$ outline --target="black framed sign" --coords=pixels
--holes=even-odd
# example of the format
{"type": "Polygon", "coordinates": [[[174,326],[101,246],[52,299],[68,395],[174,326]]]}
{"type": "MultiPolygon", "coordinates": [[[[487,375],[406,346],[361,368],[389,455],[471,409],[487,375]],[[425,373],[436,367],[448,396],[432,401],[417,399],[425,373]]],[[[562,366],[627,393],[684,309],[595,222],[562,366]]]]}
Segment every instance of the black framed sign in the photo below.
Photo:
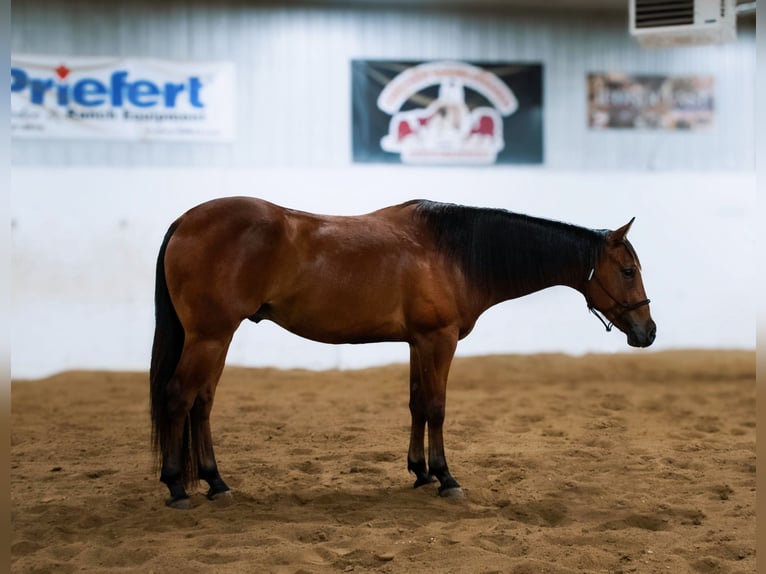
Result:
{"type": "Polygon", "coordinates": [[[396,163],[430,165],[539,164],[543,162],[543,65],[535,63],[435,61],[421,62],[377,60],[352,60],[352,141],[354,162],[396,163]]]}

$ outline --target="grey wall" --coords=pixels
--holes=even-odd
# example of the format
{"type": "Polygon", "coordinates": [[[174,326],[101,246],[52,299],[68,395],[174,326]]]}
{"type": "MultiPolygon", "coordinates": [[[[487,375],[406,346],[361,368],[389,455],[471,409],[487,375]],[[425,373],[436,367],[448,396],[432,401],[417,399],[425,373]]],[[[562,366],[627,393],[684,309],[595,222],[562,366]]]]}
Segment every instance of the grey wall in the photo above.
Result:
{"type": "Polygon", "coordinates": [[[122,2],[27,0],[12,5],[12,52],[80,56],[113,56],[234,61],[237,69],[237,136],[233,144],[201,144],[13,141],[11,158],[14,166],[110,166],[247,168],[276,167],[342,167],[350,164],[350,60],[354,58],[502,60],[543,62],[545,67],[545,168],[568,170],[749,170],[754,168],[754,109],[755,35],[752,29],[740,29],[740,40],[732,45],[666,50],[642,50],[627,34],[625,16],[566,13],[461,11],[302,6],[282,7],[254,2],[221,1],[122,2]],[[632,73],[711,74],[716,76],[716,124],[712,130],[695,133],[642,132],[590,132],[586,125],[586,74],[592,71],[615,71],[632,73]]]}

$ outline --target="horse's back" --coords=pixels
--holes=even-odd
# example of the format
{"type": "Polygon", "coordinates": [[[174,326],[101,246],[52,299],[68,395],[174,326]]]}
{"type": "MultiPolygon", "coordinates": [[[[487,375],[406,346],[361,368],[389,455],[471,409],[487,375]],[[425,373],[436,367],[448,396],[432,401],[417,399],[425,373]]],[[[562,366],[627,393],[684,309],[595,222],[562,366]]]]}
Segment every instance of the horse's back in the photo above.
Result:
{"type": "Polygon", "coordinates": [[[187,233],[203,235],[212,231],[212,226],[219,224],[227,225],[234,231],[242,227],[274,228],[280,226],[291,226],[299,229],[305,234],[310,234],[315,230],[333,227],[354,231],[355,227],[361,235],[363,230],[367,230],[368,234],[380,233],[392,229],[390,225],[396,225],[402,233],[406,233],[408,227],[414,223],[412,215],[419,201],[410,201],[400,204],[382,208],[367,214],[342,216],[313,213],[283,207],[259,198],[243,196],[235,196],[213,199],[200,204],[186,212],[180,219],[187,233]]]}

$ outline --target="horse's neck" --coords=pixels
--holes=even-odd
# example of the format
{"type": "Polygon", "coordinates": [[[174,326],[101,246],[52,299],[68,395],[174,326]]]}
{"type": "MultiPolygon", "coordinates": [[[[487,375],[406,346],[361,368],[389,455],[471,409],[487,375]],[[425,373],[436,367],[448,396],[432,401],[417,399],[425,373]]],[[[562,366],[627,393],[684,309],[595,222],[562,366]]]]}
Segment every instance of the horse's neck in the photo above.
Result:
{"type": "Polygon", "coordinates": [[[493,283],[489,297],[492,305],[504,301],[520,297],[554,286],[567,286],[579,291],[583,292],[588,273],[593,264],[597,247],[596,241],[582,232],[589,232],[573,226],[551,222],[552,229],[547,230],[543,233],[532,231],[521,240],[517,236],[503,248],[510,250],[505,269],[493,283]]]}
{"type": "Polygon", "coordinates": [[[603,233],[570,225],[500,210],[473,208],[422,201],[407,204],[414,208],[419,222],[424,222],[431,232],[435,246],[454,267],[462,272],[467,289],[465,299],[484,309],[502,301],[523,296],[556,285],[566,285],[583,291],[588,271],[604,241],[603,233]]]}

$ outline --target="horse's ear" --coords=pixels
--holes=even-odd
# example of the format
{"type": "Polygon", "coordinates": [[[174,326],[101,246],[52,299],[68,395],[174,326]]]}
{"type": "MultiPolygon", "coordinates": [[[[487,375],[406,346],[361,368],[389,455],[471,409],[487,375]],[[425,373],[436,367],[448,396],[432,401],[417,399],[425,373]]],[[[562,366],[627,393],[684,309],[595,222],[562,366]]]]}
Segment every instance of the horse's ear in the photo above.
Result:
{"type": "Polygon", "coordinates": [[[618,229],[612,231],[608,234],[607,241],[614,244],[620,243],[624,242],[629,231],[636,217],[633,217],[629,222],[618,229]]]}

